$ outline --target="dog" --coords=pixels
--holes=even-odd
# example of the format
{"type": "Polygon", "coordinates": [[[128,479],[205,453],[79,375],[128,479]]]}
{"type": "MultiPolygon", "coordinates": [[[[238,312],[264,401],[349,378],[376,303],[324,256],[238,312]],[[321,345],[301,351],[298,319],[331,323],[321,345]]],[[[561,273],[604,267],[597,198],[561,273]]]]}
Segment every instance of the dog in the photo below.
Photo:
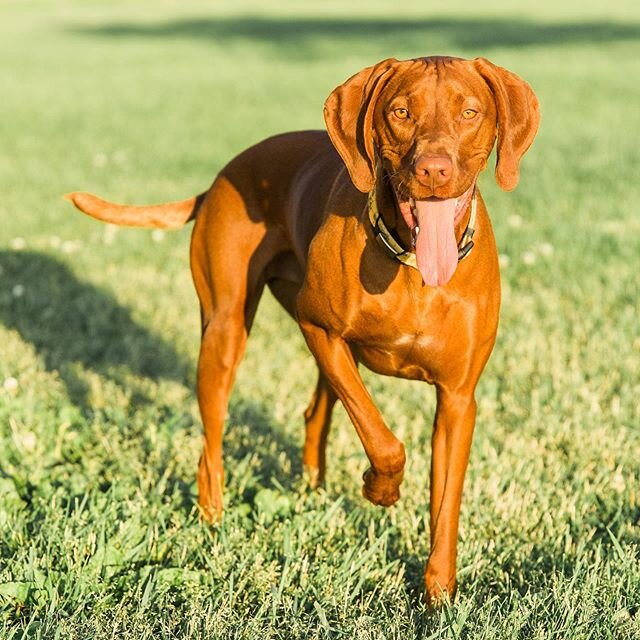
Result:
{"type": "Polygon", "coordinates": [[[117,205],[80,191],[66,195],[82,212],[106,222],[129,226],[171,228],[195,220],[190,251],[192,275],[200,303],[202,331],[196,390],[204,428],[204,444],[198,470],[199,504],[205,517],[212,521],[221,517],[223,505],[222,433],[229,395],[265,284],[300,327],[319,368],[316,390],[305,413],[306,431],[303,461],[313,486],[323,481],[326,465],[325,450],[333,405],[339,398],[352,421],[371,465],[363,477],[363,495],[372,503],[389,507],[398,500],[405,462],[405,447],[387,426],[359,376],[358,362],[380,374],[428,382],[436,387],[437,403],[433,429],[430,486],[430,553],[424,573],[425,599],[434,604],[455,595],[457,536],[461,497],[476,415],[475,388],[495,343],[500,305],[500,279],[495,239],[477,181],[497,140],[496,181],[503,190],[513,190],[519,181],[519,162],[532,143],[539,124],[539,104],[531,87],[516,75],[482,58],[471,60],[436,56],[400,61],[389,58],[354,75],[331,93],[323,106],[327,131],[292,132],[269,138],[241,153],[222,169],[208,191],[187,200],[154,206],[117,205]]]}

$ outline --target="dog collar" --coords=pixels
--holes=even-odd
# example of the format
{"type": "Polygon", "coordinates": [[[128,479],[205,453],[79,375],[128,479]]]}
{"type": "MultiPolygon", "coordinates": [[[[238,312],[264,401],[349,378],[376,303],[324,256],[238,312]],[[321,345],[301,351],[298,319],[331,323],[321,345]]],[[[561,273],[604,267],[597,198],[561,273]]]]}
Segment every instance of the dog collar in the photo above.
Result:
{"type": "MultiPolygon", "coordinates": [[[[375,187],[368,195],[368,214],[374,236],[378,243],[388,255],[413,268],[418,269],[416,256],[414,252],[405,250],[395,239],[387,227],[378,209],[375,187]]],[[[458,244],[458,262],[465,258],[471,251],[474,245],[473,237],[475,232],[475,227],[477,211],[477,195],[474,187],[471,203],[471,212],[468,224],[458,244]]]]}

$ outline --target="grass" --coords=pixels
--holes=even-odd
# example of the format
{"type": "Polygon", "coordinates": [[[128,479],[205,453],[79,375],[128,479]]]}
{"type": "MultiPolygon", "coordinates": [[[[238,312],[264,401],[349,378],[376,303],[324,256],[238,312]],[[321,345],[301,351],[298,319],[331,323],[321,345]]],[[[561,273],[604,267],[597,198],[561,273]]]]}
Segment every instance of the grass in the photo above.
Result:
{"type": "Polygon", "coordinates": [[[0,345],[0,636],[4,638],[457,638],[640,638],[640,408],[638,305],[640,117],[640,13],[630,0],[605,5],[543,1],[518,8],[502,0],[433,6],[412,0],[393,9],[361,0],[294,3],[124,2],[7,1],[0,26],[0,345]],[[329,445],[330,475],[324,491],[308,492],[301,481],[302,411],[316,382],[313,363],[294,324],[265,296],[231,402],[225,442],[227,515],[220,527],[208,528],[196,517],[194,480],[201,430],[193,391],[199,315],[188,268],[189,229],[169,234],[116,230],[78,216],[59,196],[73,189],[89,189],[119,201],[164,201],[197,193],[235,152],[276,131],[321,127],[321,103],[332,88],[361,67],[393,54],[399,58],[436,53],[487,57],[527,78],[541,98],[544,125],[523,165],[521,187],[512,194],[499,193],[488,171],[482,182],[502,255],[504,299],[499,342],[478,390],[478,420],[461,517],[458,599],[432,615],[421,604],[422,567],[428,551],[428,478],[433,392],[425,386],[365,374],[367,385],[409,453],[401,503],[388,511],[372,507],[358,495],[365,458],[344,411],[337,410],[329,445]]]}

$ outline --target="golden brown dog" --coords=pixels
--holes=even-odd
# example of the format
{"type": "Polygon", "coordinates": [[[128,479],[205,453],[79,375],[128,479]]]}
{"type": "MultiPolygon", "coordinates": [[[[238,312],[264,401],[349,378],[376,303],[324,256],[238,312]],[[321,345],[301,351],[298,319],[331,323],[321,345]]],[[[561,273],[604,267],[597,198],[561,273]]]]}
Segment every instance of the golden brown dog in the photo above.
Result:
{"type": "Polygon", "coordinates": [[[101,220],[123,225],[172,228],[195,218],[191,249],[191,270],[201,305],[202,339],[198,369],[198,399],[204,425],[204,447],[198,470],[199,502],[209,520],[221,516],[223,501],[222,431],[229,395],[265,283],[299,324],[319,367],[317,387],[305,415],[304,463],[315,484],[325,475],[325,449],[332,408],[338,398],[344,403],[371,465],[364,475],[363,495],[373,503],[388,506],[398,501],[405,460],[404,446],[386,425],[358,374],[358,361],[378,373],[426,381],[437,387],[437,407],[433,429],[430,498],[431,553],[425,570],[426,597],[433,602],[456,590],[456,545],[461,496],[476,414],[474,390],[496,339],[500,297],[499,269],[493,233],[476,181],[497,139],[496,182],[507,191],[518,183],[520,159],[533,141],[539,122],[538,102],[530,87],[516,75],[487,61],[433,57],[404,61],[389,59],[361,71],[334,90],[324,105],[327,130],[288,133],[265,140],[236,157],[221,171],[206,194],[180,202],[148,207],[116,205],[82,192],[68,196],[80,210],[101,220]]]}

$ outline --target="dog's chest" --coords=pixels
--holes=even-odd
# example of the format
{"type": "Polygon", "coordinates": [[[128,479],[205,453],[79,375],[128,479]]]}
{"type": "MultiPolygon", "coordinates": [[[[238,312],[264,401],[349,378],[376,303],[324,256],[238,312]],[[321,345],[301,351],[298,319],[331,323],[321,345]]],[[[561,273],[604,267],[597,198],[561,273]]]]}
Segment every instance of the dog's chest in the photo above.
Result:
{"type": "Polygon", "coordinates": [[[446,354],[455,350],[455,342],[467,340],[461,312],[461,302],[442,293],[435,293],[418,300],[409,295],[401,299],[396,297],[394,306],[381,299],[363,299],[360,311],[352,316],[349,326],[344,327],[343,336],[352,346],[359,360],[369,368],[377,373],[433,382],[446,364],[446,354]]]}
{"type": "MultiPolygon", "coordinates": [[[[434,382],[445,365],[445,353],[451,353],[457,342],[466,340],[467,328],[464,320],[467,303],[450,292],[425,287],[420,279],[404,265],[400,265],[400,269],[390,281],[382,277],[377,281],[384,284],[384,289],[367,288],[360,277],[346,277],[342,287],[320,285],[317,289],[323,291],[322,301],[318,300],[321,310],[322,324],[332,332],[338,334],[350,344],[360,362],[370,369],[380,374],[434,382]]],[[[327,279],[333,277],[327,269],[327,279]]]]}
{"type": "Polygon", "coordinates": [[[476,301],[468,296],[469,288],[460,287],[453,282],[446,287],[434,288],[424,285],[419,272],[388,257],[364,234],[354,224],[331,221],[318,235],[311,248],[305,282],[299,298],[301,317],[346,340],[351,346],[359,361],[379,374],[436,382],[448,366],[449,357],[469,343],[469,318],[476,301]]]}

